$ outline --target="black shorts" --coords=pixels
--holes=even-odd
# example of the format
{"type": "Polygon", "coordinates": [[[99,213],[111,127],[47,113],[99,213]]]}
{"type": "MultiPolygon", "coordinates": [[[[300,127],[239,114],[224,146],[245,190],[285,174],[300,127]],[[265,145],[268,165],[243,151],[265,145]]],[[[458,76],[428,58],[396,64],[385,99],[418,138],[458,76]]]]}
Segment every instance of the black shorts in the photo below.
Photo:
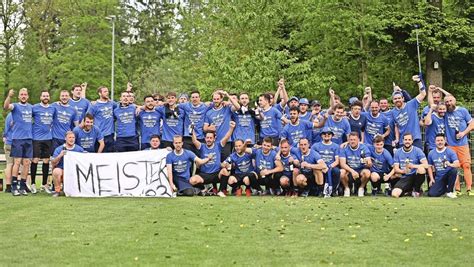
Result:
{"type": "Polygon", "coordinates": [[[254,174],[256,178],[257,176],[258,175],[254,172],[251,172],[247,173],[236,173],[231,175],[234,176],[237,180],[238,182],[242,182],[245,177],[249,177],[250,178],[249,176],[253,174],[253,176],[254,174]]]}
{"type": "Polygon", "coordinates": [[[307,182],[306,180],[308,186],[309,186],[312,185],[310,186],[316,185],[316,182],[315,177],[313,172],[309,173],[301,173],[301,172],[297,175],[301,175],[300,174],[305,176],[307,180],[307,182]]]}
{"type": "Polygon", "coordinates": [[[33,140],[33,158],[38,158],[42,159],[49,158],[51,155],[53,151],[52,150],[52,140],[33,140]]]}
{"type": "Polygon", "coordinates": [[[209,173],[204,173],[203,172],[196,174],[198,175],[204,180],[203,184],[217,183],[219,179],[218,178],[219,172],[209,173]]]}
{"type": "MultiPolygon", "coordinates": [[[[353,183],[357,180],[360,180],[361,178],[361,172],[366,169],[362,169],[359,171],[355,171],[359,174],[359,178],[358,179],[354,179],[352,175],[352,173],[348,172],[348,177],[349,183],[353,183]]],[[[382,178],[383,180],[383,175],[382,178]]]]}
{"type": "Polygon", "coordinates": [[[165,148],[169,147],[173,149],[174,149],[174,146],[172,141],[161,141],[160,146],[160,148],[165,148]]]}
{"type": "Polygon", "coordinates": [[[411,192],[413,189],[415,182],[415,175],[411,175],[400,179],[395,185],[394,188],[397,188],[402,190],[402,195],[408,192],[411,192]]]}

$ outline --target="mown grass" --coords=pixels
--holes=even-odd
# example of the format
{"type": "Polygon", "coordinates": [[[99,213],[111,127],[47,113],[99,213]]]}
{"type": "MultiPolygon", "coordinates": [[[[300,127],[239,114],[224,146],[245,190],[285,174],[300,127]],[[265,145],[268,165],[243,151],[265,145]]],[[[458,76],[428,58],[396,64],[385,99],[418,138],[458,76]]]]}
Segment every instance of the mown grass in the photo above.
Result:
{"type": "Polygon", "coordinates": [[[395,199],[380,197],[322,199],[318,198],[255,197],[249,198],[229,197],[225,199],[214,197],[203,197],[168,199],[119,198],[90,199],[70,198],[53,198],[43,194],[25,197],[15,197],[2,193],[0,197],[0,211],[1,265],[224,265],[370,265],[374,266],[399,265],[411,265],[468,266],[472,258],[474,215],[474,198],[464,197],[455,200],[443,198],[395,199]]]}

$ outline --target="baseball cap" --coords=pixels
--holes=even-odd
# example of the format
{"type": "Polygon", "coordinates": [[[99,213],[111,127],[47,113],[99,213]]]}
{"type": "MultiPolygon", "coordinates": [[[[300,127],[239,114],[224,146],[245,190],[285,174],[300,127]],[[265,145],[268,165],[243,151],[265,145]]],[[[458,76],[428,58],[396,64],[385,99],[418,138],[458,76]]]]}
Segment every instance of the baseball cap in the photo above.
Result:
{"type": "Polygon", "coordinates": [[[311,102],[311,106],[321,106],[321,104],[318,100],[314,100],[311,102]]]}
{"type": "Polygon", "coordinates": [[[295,101],[299,101],[299,98],[295,96],[292,96],[289,100],[289,102],[295,100],[295,101]]]}
{"type": "Polygon", "coordinates": [[[299,104],[304,104],[309,105],[309,102],[307,98],[302,98],[299,100],[299,104]]]}
{"type": "Polygon", "coordinates": [[[333,131],[328,127],[324,127],[321,132],[320,135],[321,133],[321,135],[325,133],[329,133],[333,135],[334,135],[333,131]]]}
{"type": "Polygon", "coordinates": [[[351,97],[349,100],[349,104],[351,105],[357,101],[358,101],[360,100],[356,97],[351,97]]]}

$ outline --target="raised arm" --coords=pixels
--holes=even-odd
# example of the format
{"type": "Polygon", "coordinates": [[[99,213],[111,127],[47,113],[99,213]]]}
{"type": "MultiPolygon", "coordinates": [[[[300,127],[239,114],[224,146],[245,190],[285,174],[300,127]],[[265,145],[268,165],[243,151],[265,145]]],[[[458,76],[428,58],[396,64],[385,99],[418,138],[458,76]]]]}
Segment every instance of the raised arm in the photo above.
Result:
{"type": "Polygon", "coordinates": [[[431,103],[429,111],[425,117],[424,120],[424,125],[427,126],[431,125],[432,123],[432,114],[434,110],[436,107],[436,105],[432,104],[431,103]]]}
{"type": "Polygon", "coordinates": [[[199,150],[201,147],[201,142],[199,142],[197,138],[195,133],[195,129],[192,129],[192,142],[195,147],[195,148],[199,150]]]}
{"type": "Polygon", "coordinates": [[[421,103],[424,99],[426,96],[426,92],[425,87],[423,83],[423,82],[418,75],[414,75],[412,78],[417,84],[419,88],[419,93],[416,97],[418,101],[419,102],[421,103]]]}
{"type": "Polygon", "coordinates": [[[6,98],[4,102],[4,110],[11,110],[13,109],[13,105],[11,103],[11,99],[14,95],[14,93],[15,93],[13,89],[10,89],[6,98]]]}
{"type": "Polygon", "coordinates": [[[225,146],[227,142],[230,138],[236,126],[236,123],[234,121],[230,121],[230,125],[229,129],[226,134],[222,139],[220,142],[221,142],[221,146],[223,147],[225,146]]]}

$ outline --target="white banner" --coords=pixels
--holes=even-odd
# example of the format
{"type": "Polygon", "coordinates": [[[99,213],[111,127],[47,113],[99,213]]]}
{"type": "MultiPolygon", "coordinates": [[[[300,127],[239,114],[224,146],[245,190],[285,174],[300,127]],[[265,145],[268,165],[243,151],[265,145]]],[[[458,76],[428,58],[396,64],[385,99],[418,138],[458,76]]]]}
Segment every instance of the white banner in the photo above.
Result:
{"type": "Polygon", "coordinates": [[[87,153],[67,152],[64,159],[64,191],[66,196],[77,197],[110,197],[114,196],[127,197],[172,197],[173,193],[170,187],[168,180],[166,166],[166,155],[170,152],[164,149],[152,150],[132,152],[112,153],[87,153]]]}

